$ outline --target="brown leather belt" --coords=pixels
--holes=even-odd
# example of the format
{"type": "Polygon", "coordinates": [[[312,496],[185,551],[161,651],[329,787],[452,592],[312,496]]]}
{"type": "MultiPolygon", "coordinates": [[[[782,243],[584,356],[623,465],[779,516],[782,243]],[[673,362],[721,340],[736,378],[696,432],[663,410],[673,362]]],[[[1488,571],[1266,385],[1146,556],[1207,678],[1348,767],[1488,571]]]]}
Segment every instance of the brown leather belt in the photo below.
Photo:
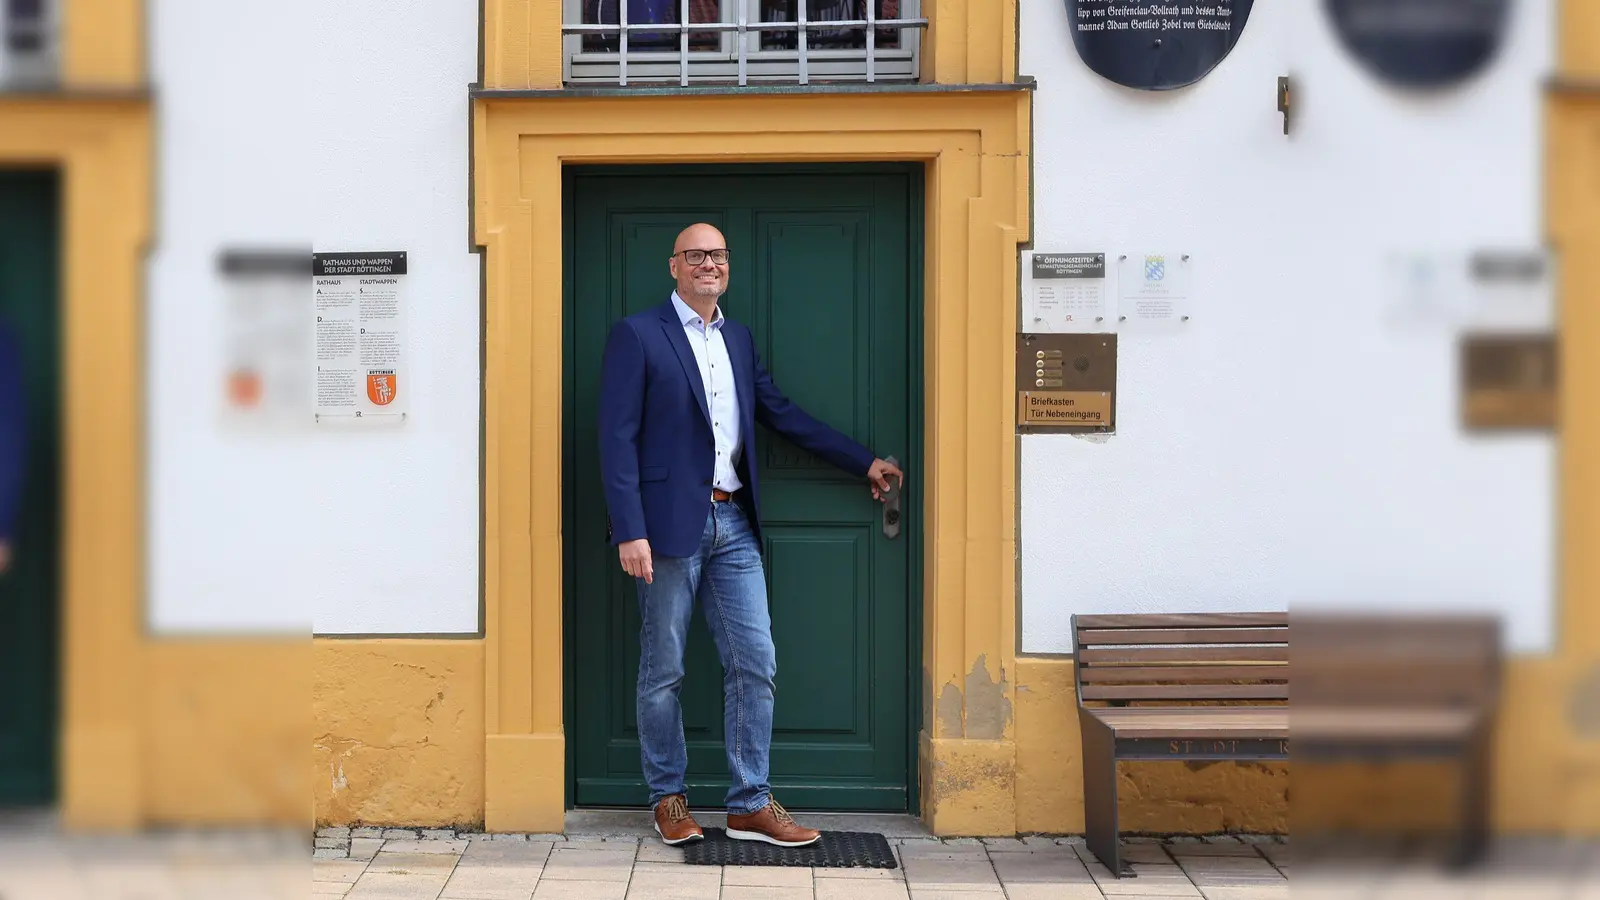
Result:
{"type": "Polygon", "coordinates": [[[712,492],[712,498],[713,502],[727,502],[733,499],[733,495],[728,492],[714,488],[712,492]]]}

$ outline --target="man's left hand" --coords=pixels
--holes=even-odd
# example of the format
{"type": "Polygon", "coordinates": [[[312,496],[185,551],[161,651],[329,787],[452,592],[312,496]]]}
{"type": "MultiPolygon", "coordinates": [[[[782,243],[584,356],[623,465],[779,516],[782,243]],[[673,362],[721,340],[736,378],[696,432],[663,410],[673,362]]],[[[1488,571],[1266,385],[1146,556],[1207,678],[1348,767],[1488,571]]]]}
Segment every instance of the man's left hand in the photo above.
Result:
{"type": "Polygon", "coordinates": [[[888,480],[891,476],[895,478],[900,487],[904,487],[904,474],[899,468],[881,459],[876,459],[868,470],[867,477],[872,486],[873,495],[875,500],[884,501],[891,486],[888,480]]]}

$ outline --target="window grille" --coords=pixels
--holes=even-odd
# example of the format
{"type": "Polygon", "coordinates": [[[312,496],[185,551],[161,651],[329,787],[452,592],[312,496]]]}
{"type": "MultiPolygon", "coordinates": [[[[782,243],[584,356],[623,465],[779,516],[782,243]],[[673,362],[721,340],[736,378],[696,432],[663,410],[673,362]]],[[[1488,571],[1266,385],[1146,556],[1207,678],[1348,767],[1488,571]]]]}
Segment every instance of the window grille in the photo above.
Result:
{"type": "Polygon", "coordinates": [[[46,0],[0,0],[0,89],[50,81],[55,74],[54,39],[51,10],[46,0]]]}
{"type": "Polygon", "coordinates": [[[918,50],[927,19],[916,15],[923,0],[564,0],[565,79],[569,85],[718,84],[915,81],[919,76],[918,50]]]}

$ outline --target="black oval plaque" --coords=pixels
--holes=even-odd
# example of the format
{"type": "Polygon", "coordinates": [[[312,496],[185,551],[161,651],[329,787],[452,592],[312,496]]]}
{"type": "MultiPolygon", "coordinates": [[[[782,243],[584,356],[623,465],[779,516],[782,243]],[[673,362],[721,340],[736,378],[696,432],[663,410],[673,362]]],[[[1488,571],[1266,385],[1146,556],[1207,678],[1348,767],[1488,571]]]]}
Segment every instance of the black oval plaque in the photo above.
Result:
{"type": "Polygon", "coordinates": [[[1200,0],[1196,2],[1171,2],[1152,0],[1065,0],[1073,41],[1080,57],[1091,70],[1117,84],[1143,90],[1169,90],[1198,82],[1229,54],[1241,35],[1252,8],[1253,0],[1200,0]]]}
{"type": "Polygon", "coordinates": [[[1494,58],[1508,28],[1510,0],[1324,0],[1324,7],[1345,49],[1366,69],[1387,82],[1408,87],[1430,88],[1450,85],[1478,73],[1494,58]]]}

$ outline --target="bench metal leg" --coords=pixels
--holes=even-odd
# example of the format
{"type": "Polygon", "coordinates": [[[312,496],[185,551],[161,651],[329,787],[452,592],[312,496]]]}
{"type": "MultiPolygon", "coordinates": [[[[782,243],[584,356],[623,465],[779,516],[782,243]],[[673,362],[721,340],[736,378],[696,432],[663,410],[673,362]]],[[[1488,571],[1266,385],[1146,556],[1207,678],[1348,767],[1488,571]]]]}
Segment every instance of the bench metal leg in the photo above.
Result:
{"type": "Polygon", "coordinates": [[[1460,768],[1461,784],[1459,831],[1451,862],[1458,867],[1469,867],[1481,860],[1489,842],[1491,810],[1492,729],[1486,724],[1473,737],[1463,757],[1460,768]]]}
{"type": "Polygon", "coordinates": [[[1133,877],[1131,867],[1124,868],[1120,853],[1117,795],[1117,774],[1113,733],[1109,728],[1091,716],[1080,715],[1082,739],[1086,827],[1086,846],[1116,878],[1133,877]]]}

